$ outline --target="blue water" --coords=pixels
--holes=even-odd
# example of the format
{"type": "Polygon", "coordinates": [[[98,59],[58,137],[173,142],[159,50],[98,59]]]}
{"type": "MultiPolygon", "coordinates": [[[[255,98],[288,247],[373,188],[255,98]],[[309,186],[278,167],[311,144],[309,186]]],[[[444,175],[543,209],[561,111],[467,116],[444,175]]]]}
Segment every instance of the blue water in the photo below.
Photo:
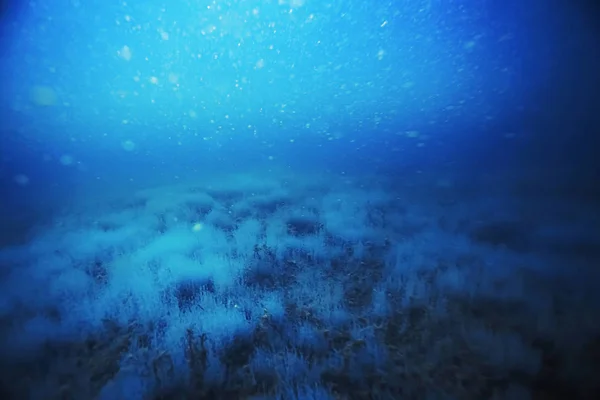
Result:
{"type": "Polygon", "coordinates": [[[599,348],[600,176],[597,160],[600,126],[596,96],[600,89],[600,51],[593,11],[582,2],[438,0],[359,1],[355,0],[220,0],[172,1],[41,0],[2,3],[0,70],[0,395],[5,399],[479,399],[590,398],[595,391],[599,348]]]}

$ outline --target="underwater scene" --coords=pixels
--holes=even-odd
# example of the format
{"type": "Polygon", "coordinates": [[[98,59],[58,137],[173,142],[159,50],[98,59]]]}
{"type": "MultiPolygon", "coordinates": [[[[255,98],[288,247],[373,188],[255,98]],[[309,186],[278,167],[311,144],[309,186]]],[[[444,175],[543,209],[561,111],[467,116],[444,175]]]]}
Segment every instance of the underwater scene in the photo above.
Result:
{"type": "Polygon", "coordinates": [[[0,398],[8,400],[157,400],[162,399],[285,400],[571,400],[600,398],[600,56],[598,16],[592,2],[547,0],[34,0],[2,2],[0,13],[0,398]]]}

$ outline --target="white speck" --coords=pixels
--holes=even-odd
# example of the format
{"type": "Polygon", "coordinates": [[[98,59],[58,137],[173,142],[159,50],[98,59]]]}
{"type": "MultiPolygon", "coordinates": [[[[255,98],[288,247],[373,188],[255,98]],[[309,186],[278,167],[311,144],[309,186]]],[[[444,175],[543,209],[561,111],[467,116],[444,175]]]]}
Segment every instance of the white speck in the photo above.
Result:
{"type": "Polygon", "coordinates": [[[60,163],[65,166],[69,166],[69,165],[73,164],[74,160],[72,156],[68,155],[64,155],[60,157],[60,163]]]}
{"type": "Polygon", "coordinates": [[[13,177],[13,178],[16,183],[21,186],[26,186],[29,182],[30,181],[29,179],[26,175],[22,174],[18,174],[13,177]]]}
{"type": "Polygon", "coordinates": [[[124,46],[118,51],[118,55],[123,59],[130,62],[132,55],[130,48],[128,46],[124,46]]]}
{"type": "MultiPolygon", "coordinates": [[[[292,8],[298,8],[304,5],[305,0],[290,0],[289,2],[289,6],[292,8]]],[[[280,0],[280,4],[282,4],[281,0],[280,0]]]]}
{"type": "Polygon", "coordinates": [[[473,49],[476,45],[476,43],[473,39],[472,41],[469,41],[464,44],[464,49],[469,50],[473,49]]]}
{"type": "Polygon", "coordinates": [[[45,86],[34,86],[31,91],[31,98],[34,103],[41,106],[51,106],[57,104],[57,96],[55,92],[51,87],[45,86]]]}
{"type": "Polygon", "coordinates": [[[133,151],[135,148],[135,144],[134,142],[130,140],[125,140],[127,141],[122,142],[122,148],[127,151],[133,151]]]}

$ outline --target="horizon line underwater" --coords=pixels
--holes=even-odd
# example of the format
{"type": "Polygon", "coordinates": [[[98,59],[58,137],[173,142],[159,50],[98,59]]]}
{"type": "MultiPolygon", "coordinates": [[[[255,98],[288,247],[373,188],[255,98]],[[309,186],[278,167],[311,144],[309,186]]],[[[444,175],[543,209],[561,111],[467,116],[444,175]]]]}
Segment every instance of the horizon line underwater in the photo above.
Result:
{"type": "Polygon", "coordinates": [[[0,398],[8,400],[269,400],[588,400],[600,398],[600,181],[598,177],[600,64],[598,12],[584,1],[493,0],[149,0],[145,2],[92,0],[14,0],[0,6],[0,398]]]}

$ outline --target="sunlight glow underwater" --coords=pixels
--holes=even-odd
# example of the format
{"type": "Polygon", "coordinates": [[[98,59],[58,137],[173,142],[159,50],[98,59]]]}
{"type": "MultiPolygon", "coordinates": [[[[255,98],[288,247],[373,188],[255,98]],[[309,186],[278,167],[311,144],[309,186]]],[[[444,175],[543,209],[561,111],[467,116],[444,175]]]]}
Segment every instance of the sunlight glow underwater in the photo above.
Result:
{"type": "Polygon", "coordinates": [[[440,125],[456,119],[482,121],[497,118],[496,105],[517,102],[541,77],[533,74],[526,80],[520,79],[528,48],[534,44],[516,20],[497,21],[487,2],[433,0],[384,2],[289,0],[256,2],[250,1],[178,1],[167,4],[156,1],[111,3],[99,0],[85,1],[40,1],[22,13],[21,21],[8,31],[11,46],[4,63],[11,79],[3,84],[5,97],[11,99],[11,107],[40,120],[44,106],[55,106],[47,119],[55,123],[85,121],[85,125],[113,127],[142,126],[176,127],[185,130],[209,129],[224,134],[241,134],[263,128],[301,129],[322,135],[332,123],[343,121],[346,128],[357,124],[372,127],[400,120],[410,120],[414,124],[440,125]]]}

